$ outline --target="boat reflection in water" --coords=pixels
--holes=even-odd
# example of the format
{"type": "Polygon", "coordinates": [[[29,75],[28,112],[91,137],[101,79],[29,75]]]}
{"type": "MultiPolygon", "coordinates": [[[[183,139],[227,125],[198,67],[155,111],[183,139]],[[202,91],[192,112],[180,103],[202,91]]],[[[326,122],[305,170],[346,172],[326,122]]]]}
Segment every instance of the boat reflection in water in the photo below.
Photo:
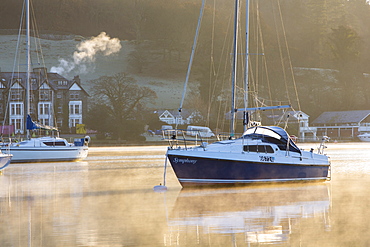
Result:
{"type": "Polygon", "coordinates": [[[330,190],[326,184],[314,184],[298,185],[293,184],[282,186],[272,185],[256,186],[244,188],[222,189],[182,190],[177,199],[173,210],[169,217],[169,233],[165,235],[166,244],[189,245],[189,241],[195,241],[199,244],[212,244],[230,241],[237,243],[274,243],[279,244],[289,242],[295,225],[299,223],[302,218],[318,218],[322,227],[330,229],[328,214],[330,207],[330,190]]]}

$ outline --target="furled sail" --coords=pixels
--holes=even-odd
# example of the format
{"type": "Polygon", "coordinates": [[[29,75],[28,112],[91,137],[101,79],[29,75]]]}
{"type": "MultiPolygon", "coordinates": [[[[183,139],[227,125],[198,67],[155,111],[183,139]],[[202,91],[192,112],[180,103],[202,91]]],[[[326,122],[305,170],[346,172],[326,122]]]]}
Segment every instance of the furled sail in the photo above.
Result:
{"type": "Polygon", "coordinates": [[[32,121],[32,119],[30,115],[27,115],[27,122],[26,126],[28,130],[33,130],[38,129],[45,130],[58,131],[58,129],[56,127],[45,125],[32,121]]]}

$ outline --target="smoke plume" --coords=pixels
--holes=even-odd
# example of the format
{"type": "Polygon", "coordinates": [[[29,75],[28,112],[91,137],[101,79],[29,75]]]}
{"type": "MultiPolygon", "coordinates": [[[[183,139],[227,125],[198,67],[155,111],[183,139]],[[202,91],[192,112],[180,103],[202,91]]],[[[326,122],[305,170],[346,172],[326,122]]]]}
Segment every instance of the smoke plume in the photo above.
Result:
{"type": "Polygon", "coordinates": [[[98,53],[107,56],[119,52],[121,48],[120,40],[116,38],[110,38],[105,32],[99,33],[99,35],[88,40],[83,41],[76,46],[76,50],[74,53],[72,58],[67,60],[62,58],[59,59],[59,65],[56,67],[52,67],[51,70],[52,73],[57,73],[65,76],[72,71],[79,74],[83,74],[88,73],[92,62],[94,62],[98,53]]]}

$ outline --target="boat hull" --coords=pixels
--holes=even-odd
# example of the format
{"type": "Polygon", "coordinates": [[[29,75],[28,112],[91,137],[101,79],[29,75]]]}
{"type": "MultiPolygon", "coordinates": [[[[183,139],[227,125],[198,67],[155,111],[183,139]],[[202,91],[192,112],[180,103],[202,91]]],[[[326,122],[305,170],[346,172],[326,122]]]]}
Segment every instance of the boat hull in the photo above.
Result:
{"type": "Polygon", "coordinates": [[[361,140],[359,141],[366,142],[370,142],[370,134],[367,133],[367,134],[358,135],[357,137],[361,140]]]}
{"type": "Polygon", "coordinates": [[[323,181],[327,180],[329,169],[329,164],[318,165],[316,164],[288,164],[233,160],[216,158],[218,159],[181,155],[168,153],[168,158],[179,181],[183,187],[198,186],[215,186],[236,185],[256,183],[270,183],[285,182],[308,181],[323,181]]]}
{"type": "Polygon", "coordinates": [[[12,155],[7,155],[1,154],[0,157],[0,171],[9,165],[11,161],[12,155]]]}
{"type": "Polygon", "coordinates": [[[75,161],[82,160],[87,157],[88,153],[88,146],[75,147],[77,146],[67,147],[33,147],[20,147],[14,146],[12,147],[6,147],[2,148],[2,153],[9,153],[13,155],[11,162],[14,163],[39,162],[64,161],[75,161]]]}

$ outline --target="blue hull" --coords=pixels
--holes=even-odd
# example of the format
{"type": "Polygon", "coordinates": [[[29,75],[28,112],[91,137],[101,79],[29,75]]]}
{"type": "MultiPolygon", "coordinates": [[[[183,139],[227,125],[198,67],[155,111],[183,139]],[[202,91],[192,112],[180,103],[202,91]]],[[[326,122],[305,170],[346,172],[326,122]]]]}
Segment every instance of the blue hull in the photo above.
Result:
{"type": "Polygon", "coordinates": [[[306,181],[322,181],[327,180],[328,177],[329,165],[299,165],[256,162],[226,160],[205,158],[180,156],[168,154],[168,157],[176,175],[179,181],[183,187],[195,186],[214,185],[218,186],[225,185],[256,183],[283,182],[306,181]]]}

